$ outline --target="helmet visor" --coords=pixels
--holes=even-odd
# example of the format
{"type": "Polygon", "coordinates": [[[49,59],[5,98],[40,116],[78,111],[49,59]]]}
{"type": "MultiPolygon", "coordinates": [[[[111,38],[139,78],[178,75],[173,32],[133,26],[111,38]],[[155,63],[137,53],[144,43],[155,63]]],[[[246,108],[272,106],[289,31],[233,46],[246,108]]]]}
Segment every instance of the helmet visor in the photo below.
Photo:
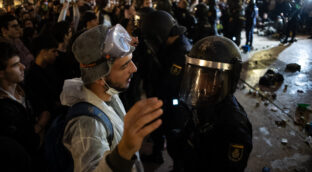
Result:
{"type": "Polygon", "coordinates": [[[195,107],[200,107],[215,104],[220,101],[226,96],[228,92],[229,82],[229,70],[222,70],[207,68],[189,64],[187,64],[182,82],[180,93],[180,97],[182,101],[183,101],[189,105],[195,107]]]}

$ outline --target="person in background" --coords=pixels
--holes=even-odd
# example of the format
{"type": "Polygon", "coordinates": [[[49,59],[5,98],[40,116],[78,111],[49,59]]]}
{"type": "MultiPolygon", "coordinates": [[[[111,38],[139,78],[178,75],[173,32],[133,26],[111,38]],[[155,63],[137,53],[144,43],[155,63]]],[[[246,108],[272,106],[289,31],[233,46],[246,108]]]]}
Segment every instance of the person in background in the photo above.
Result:
{"type": "MultiPolygon", "coordinates": [[[[24,91],[19,85],[24,79],[25,66],[21,62],[17,51],[14,46],[7,42],[0,42],[0,114],[0,136],[11,140],[12,146],[14,148],[14,141],[17,146],[13,150],[21,152],[14,154],[12,148],[10,155],[6,157],[6,161],[1,161],[4,162],[9,161],[10,157],[15,157],[21,161],[13,163],[19,163],[28,166],[24,170],[34,171],[38,158],[36,158],[40,144],[40,139],[39,132],[41,123],[36,123],[30,112],[29,106],[26,101],[24,91]],[[23,155],[28,158],[27,162],[20,159],[23,155]]],[[[19,168],[20,167],[9,166],[5,163],[1,165],[1,170],[8,171],[19,168]]],[[[3,158],[5,150],[1,150],[1,155],[3,158]]],[[[8,143],[10,142],[1,142],[1,144],[8,143]]],[[[3,149],[8,148],[0,146],[3,149]]]]}
{"type": "Polygon", "coordinates": [[[32,41],[33,52],[36,57],[34,61],[31,65],[25,76],[25,91],[29,98],[30,103],[33,109],[36,119],[41,125],[41,132],[45,133],[45,131],[48,127],[52,117],[52,119],[59,113],[58,108],[60,107],[60,103],[59,96],[62,88],[61,81],[58,80],[55,70],[52,65],[54,62],[58,54],[57,51],[57,42],[53,36],[47,33],[43,35],[40,35],[32,41]]]}
{"type": "Polygon", "coordinates": [[[9,42],[13,44],[16,48],[18,52],[19,57],[21,58],[21,63],[23,63],[26,67],[27,70],[34,59],[33,55],[32,55],[28,49],[21,40],[21,33],[20,26],[17,19],[13,15],[9,14],[5,14],[5,15],[0,16],[0,23],[1,35],[1,39],[9,42]]]}
{"type": "Polygon", "coordinates": [[[258,15],[258,9],[255,3],[255,0],[249,0],[248,6],[247,7],[245,11],[245,16],[246,20],[245,24],[246,32],[246,44],[244,45],[251,47],[249,48],[253,49],[253,31],[256,24],[256,19],[258,15]]]}

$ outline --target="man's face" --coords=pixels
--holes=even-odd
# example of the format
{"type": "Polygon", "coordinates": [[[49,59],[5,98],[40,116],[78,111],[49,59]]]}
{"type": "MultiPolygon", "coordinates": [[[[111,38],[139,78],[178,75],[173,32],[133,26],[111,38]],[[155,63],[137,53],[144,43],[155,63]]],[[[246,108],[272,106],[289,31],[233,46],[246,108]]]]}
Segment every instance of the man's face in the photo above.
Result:
{"type": "Polygon", "coordinates": [[[178,7],[184,9],[186,8],[186,4],[185,4],[184,0],[180,0],[178,3],[178,7]]]}
{"type": "Polygon", "coordinates": [[[110,87],[112,87],[119,91],[125,91],[129,86],[133,73],[137,71],[137,67],[135,65],[132,60],[132,54],[130,54],[126,56],[118,59],[113,63],[110,74],[106,77],[106,81],[110,87]]]}
{"type": "Polygon", "coordinates": [[[26,28],[33,28],[34,27],[32,21],[30,20],[25,21],[25,25],[24,23],[25,27],[26,28]]]}
{"type": "Polygon", "coordinates": [[[144,5],[142,6],[147,7],[148,7],[152,8],[153,6],[152,0],[144,0],[144,5]]]}
{"type": "Polygon", "coordinates": [[[6,69],[2,71],[0,71],[0,78],[3,80],[5,80],[10,83],[19,83],[23,81],[24,79],[24,74],[25,66],[20,62],[20,58],[18,56],[14,56],[8,60],[6,69]]]}
{"type": "Polygon", "coordinates": [[[7,28],[3,28],[4,30],[4,34],[8,36],[9,38],[14,39],[19,38],[21,36],[20,33],[20,27],[17,20],[13,20],[8,23],[8,28],[6,29],[7,28]]]}
{"type": "Polygon", "coordinates": [[[56,48],[53,48],[45,50],[44,60],[49,64],[53,64],[56,58],[57,55],[58,57],[58,54],[56,48]]]}

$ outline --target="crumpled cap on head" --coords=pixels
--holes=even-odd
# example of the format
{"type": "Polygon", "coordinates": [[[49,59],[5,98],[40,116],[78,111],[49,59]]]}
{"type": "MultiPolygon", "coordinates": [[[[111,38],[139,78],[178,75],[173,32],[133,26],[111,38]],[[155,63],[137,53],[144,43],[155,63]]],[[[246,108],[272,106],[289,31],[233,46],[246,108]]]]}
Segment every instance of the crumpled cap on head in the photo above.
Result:
{"type": "Polygon", "coordinates": [[[77,60],[80,64],[81,73],[82,79],[85,84],[89,84],[103,76],[108,75],[112,64],[115,59],[123,57],[133,52],[135,47],[130,46],[131,38],[127,31],[120,25],[118,24],[113,27],[109,28],[107,26],[101,25],[95,27],[81,34],[73,43],[72,50],[77,60]]]}
{"type": "MultiPolygon", "coordinates": [[[[80,64],[87,65],[94,63],[102,59],[103,57],[103,50],[105,46],[105,41],[108,29],[108,27],[101,25],[99,25],[81,34],[74,42],[72,48],[72,50],[74,54],[76,59],[80,64]]],[[[81,76],[84,83],[84,84],[88,84],[91,83],[96,80],[105,75],[109,72],[110,68],[109,63],[108,65],[107,60],[104,59],[101,63],[91,67],[85,68],[81,68],[81,76]]]]}

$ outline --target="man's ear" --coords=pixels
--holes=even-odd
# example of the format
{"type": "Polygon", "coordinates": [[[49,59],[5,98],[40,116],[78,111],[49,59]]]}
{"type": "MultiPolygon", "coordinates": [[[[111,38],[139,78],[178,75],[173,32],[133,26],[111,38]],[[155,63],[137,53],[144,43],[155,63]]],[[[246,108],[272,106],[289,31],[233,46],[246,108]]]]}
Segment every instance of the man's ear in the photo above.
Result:
{"type": "Polygon", "coordinates": [[[97,84],[102,85],[100,86],[105,86],[105,77],[102,77],[98,79],[94,82],[97,84]]]}

